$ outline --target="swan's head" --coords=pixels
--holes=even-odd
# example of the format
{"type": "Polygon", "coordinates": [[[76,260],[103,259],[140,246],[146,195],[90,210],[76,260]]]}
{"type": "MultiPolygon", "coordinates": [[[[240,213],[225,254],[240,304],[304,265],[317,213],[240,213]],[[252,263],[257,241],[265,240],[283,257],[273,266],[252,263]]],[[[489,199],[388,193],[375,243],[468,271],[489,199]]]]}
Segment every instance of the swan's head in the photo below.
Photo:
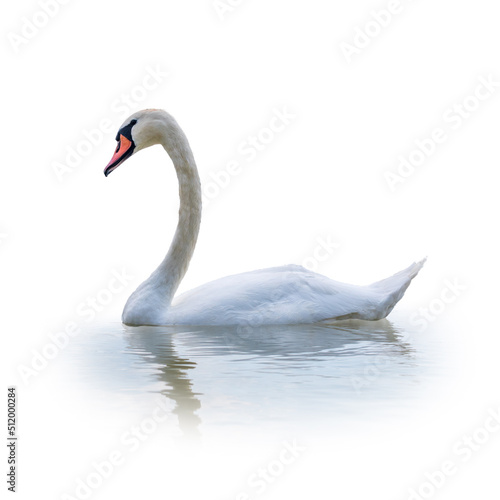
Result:
{"type": "Polygon", "coordinates": [[[118,132],[116,137],[117,145],[115,152],[111,160],[104,170],[105,177],[107,176],[127,159],[135,153],[140,150],[161,142],[163,134],[165,130],[165,119],[170,116],[164,111],[157,109],[149,109],[135,112],[123,123],[118,132]]]}

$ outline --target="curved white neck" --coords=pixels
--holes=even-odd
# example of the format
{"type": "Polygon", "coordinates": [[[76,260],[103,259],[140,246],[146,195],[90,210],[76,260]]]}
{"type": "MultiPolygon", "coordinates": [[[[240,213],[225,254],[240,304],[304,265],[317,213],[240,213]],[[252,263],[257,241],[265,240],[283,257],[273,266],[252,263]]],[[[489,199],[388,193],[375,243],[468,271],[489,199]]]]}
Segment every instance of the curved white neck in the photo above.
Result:
{"type": "Polygon", "coordinates": [[[125,323],[132,323],[134,319],[130,316],[140,312],[143,307],[151,311],[151,306],[160,316],[166,313],[171,303],[177,289],[187,270],[196,245],[201,219],[202,200],[200,179],[191,149],[185,135],[172,117],[167,116],[163,133],[159,141],[170,156],[175,168],[179,184],[179,194],[180,198],[179,219],[175,234],[167,254],[161,263],[148,279],[141,284],[128,300],[124,310],[123,319],[125,323]]]}
{"type": "Polygon", "coordinates": [[[170,304],[189,266],[198,237],[201,219],[201,186],[197,168],[190,147],[186,140],[185,144],[186,148],[182,151],[169,149],[164,143],[163,146],[169,154],[174,164],[179,184],[179,196],[180,200],[179,217],[175,234],[167,254],[153,275],[157,274],[157,278],[164,288],[164,299],[170,304]]]}
{"type": "Polygon", "coordinates": [[[169,249],[164,259],[150,279],[154,278],[163,287],[164,299],[169,306],[174,295],[187,270],[195,248],[201,221],[202,199],[200,181],[193,154],[183,133],[179,128],[178,132],[182,135],[183,141],[174,145],[170,144],[162,144],[171,158],[175,168],[179,184],[179,195],[180,201],[179,218],[175,234],[169,249]]]}

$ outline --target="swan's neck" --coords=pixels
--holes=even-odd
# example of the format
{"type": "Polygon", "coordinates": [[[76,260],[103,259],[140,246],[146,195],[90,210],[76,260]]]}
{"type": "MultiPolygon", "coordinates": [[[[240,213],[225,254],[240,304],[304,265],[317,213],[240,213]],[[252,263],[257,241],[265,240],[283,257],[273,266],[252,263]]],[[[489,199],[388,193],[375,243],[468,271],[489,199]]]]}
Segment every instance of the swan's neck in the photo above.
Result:
{"type": "Polygon", "coordinates": [[[161,143],[172,160],[178,177],[180,203],[178,224],[170,247],[163,261],[150,278],[161,293],[166,306],[170,305],[175,293],[187,270],[195,248],[200,227],[202,206],[201,185],[194,158],[187,139],[181,129],[177,126],[175,130],[169,130],[168,135],[161,143]]]}
{"type": "Polygon", "coordinates": [[[175,293],[187,270],[196,245],[201,219],[201,188],[200,181],[193,155],[186,137],[173,118],[169,117],[165,124],[164,136],[159,140],[169,155],[175,167],[179,184],[180,205],[178,225],[170,247],[163,261],[147,280],[141,284],[138,288],[130,297],[124,309],[123,320],[125,324],[162,324],[175,293]]]}

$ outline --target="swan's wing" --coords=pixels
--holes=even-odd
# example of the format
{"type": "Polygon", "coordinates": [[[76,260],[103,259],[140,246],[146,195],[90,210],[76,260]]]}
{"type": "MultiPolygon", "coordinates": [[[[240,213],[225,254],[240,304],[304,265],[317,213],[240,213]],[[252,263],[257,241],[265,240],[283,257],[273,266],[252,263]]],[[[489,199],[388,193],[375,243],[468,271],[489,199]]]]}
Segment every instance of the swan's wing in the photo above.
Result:
{"type": "Polygon", "coordinates": [[[384,281],[384,286],[371,285],[367,286],[351,285],[335,281],[297,265],[289,265],[233,275],[210,282],[183,294],[176,298],[169,310],[167,319],[170,324],[241,325],[314,323],[330,319],[347,317],[365,319],[379,319],[387,314],[401,297],[415,273],[414,267],[410,266],[412,273],[403,271],[384,281]],[[394,292],[401,289],[401,293],[394,292]]]}

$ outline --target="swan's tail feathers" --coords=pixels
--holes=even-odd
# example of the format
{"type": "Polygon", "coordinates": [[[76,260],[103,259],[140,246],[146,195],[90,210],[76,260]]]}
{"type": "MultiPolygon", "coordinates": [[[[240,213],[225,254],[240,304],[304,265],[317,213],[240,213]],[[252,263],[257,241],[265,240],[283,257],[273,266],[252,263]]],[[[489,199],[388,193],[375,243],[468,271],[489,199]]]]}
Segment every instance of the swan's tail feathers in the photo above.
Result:
{"type": "Polygon", "coordinates": [[[426,261],[426,258],[411,265],[407,268],[399,272],[388,278],[373,283],[368,287],[380,293],[381,297],[379,312],[377,319],[385,318],[392,310],[397,303],[403,296],[411,281],[419,272],[426,261]]]}

